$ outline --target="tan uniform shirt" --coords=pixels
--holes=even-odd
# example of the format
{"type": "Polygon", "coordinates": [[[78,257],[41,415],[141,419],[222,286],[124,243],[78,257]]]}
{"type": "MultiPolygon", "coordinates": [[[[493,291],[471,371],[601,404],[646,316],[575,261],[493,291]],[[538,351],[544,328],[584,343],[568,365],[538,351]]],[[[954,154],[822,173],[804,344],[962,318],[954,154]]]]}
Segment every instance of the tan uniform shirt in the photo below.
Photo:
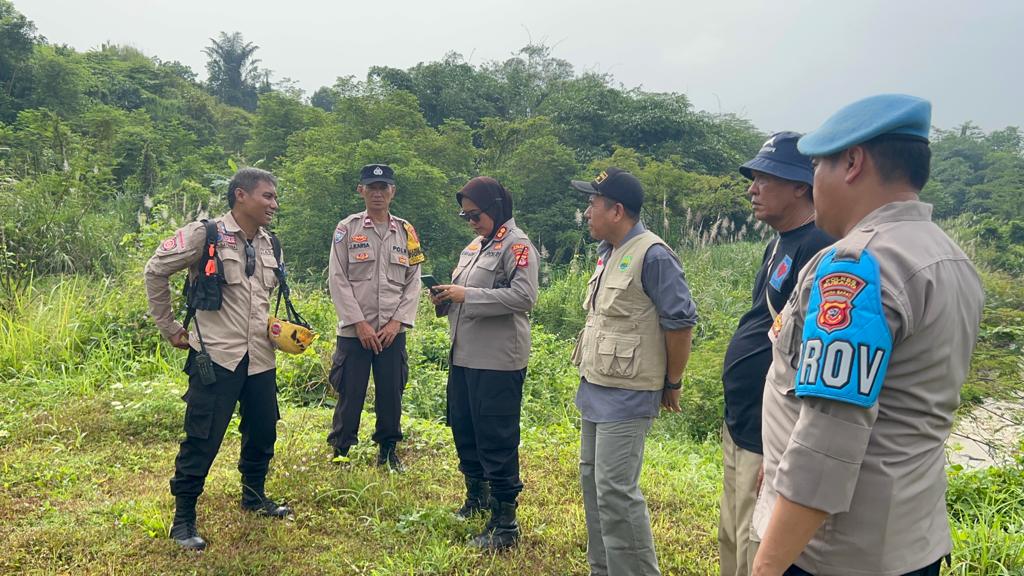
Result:
{"type": "Polygon", "coordinates": [[[452,283],[466,287],[465,302],[451,305],[448,312],[452,345],[452,363],[466,368],[510,371],[527,367],[531,344],[529,320],[527,315],[537,301],[539,278],[539,254],[523,231],[516,227],[514,219],[510,219],[497,231],[490,243],[478,236],[463,251],[452,275],[452,283]]]}
{"type": "Polygon", "coordinates": [[[884,318],[873,328],[862,327],[867,310],[856,282],[820,276],[817,268],[828,269],[829,248],[816,255],[801,272],[797,286],[772,329],[773,361],[766,380],[763,411],[764,483],[754,513],[754,527],[763,538],[777,495],[830,515],[795,563],[811,573],[825,575],[896,575],[922,568],[951,552],[951,541],[945,505],[944,443],[949,434],[977,336],[983,304],[982,284],[969,258],[930,220],[931,206],[918,202],[897,202],[876,209],[834,246],[835,258],[855,258],[869,253],[878,264],[884,318]],[[824,386],[843,387],[844,378],[858,378],[860,393],[881,386],[875,401],[864,407],[843,401],[821,396],[796,396],[815,372],[824,386]],[[872,376],[884,358],[877,353],[865,355],[841,339],[848,337],[854,344],[863,330],[887,328],[891,341],[887,370],[877,383],[872,376]],[[837,346],[818,350],[818,333],[837,346]],[[809,306],[814,293],[822,294],[820,307],[809,306]],[[804,331],[811,324],[811,339],[804,331]]]}
{"type": "MultiPolygon", "coordinates": [[[[216,251],[222,261],[225,281],[222,287],[222,307],[216,311],[197,310],[195,318],[212,361],[232,372],[245,355],[249,354],[248,374],[256,374],[275,368],[274,347],[267,334],[270,294],[278,282],[274,271],[277,266],[269,233],[261,227],[252,242],[256,259],[255,273],[246,277],[245,236],[230,212],[216,219],[220,231],[216,251]]],[[[144,273],[150,313],[164,337],[169,338],[182,330],[182,324],[175,319],[171,304],[169,276],[187,268],[191,274],[199,274],[197,267],[206,243],[205,227],[202,222],[193,222],[180,229],[161,244],[146,265],[144,273]]],[[[197,351],[200,347],[193,323],[189,336],[190,346],[197,351]]]]}
{"type": "Polygon", "coordinates": [[[384,234],[379,234],[374,223],[365,212],[350,215],[338,223],[333,236],[329,267],[328,285],[338,318],[337,335],[343,337],[357,337],[355,326],[358,322],[367,321],[376,332],[393,318],[403,324],[402,330],[414,326],[420,289],[419,264],[409,265],[408,234],[405,220],[391,216],[384,234]]]}

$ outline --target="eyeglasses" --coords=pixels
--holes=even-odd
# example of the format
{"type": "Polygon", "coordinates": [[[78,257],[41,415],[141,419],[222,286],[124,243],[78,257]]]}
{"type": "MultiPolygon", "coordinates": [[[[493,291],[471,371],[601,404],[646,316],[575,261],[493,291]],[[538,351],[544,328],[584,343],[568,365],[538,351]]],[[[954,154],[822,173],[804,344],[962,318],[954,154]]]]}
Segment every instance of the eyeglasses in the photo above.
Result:
{"type": "Polygon", "coordinates": [[[485,213],[481,210],[473,210],[468,212],[463,210],[458,213],[458,216],[466,221],[479,222],[481,217],[485,213]]]}
{"type": "Polygon", "coordinates": [[[255,257],[255,252],[252,244],[247,241],[245,245],[245,251],[246,259],[245,270],[246,276],[250,276],[254,275],[256,262],[255,257]]]}

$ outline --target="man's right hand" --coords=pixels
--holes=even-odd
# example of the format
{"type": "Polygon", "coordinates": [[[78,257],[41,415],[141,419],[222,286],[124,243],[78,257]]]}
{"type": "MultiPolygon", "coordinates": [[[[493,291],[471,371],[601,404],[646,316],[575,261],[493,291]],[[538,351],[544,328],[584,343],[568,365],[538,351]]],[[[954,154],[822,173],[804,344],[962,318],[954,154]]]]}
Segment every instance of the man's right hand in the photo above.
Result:
{"type": "Polygon", "coordinates": [[[379,354],[383,349],[382,342],[378,339],[376,331],[366,321],[362,321],[356,324],[356,328],[357,336],[364,349],[368,350],[372,350],[375,354],[379,354]]]}
{"type": "Polygon", "coordinates": [[[190,348],[189,341],[189,337],[187,332],[183,329],[169,339],[170,343],[176,348],[186,350],[190,348]]]}

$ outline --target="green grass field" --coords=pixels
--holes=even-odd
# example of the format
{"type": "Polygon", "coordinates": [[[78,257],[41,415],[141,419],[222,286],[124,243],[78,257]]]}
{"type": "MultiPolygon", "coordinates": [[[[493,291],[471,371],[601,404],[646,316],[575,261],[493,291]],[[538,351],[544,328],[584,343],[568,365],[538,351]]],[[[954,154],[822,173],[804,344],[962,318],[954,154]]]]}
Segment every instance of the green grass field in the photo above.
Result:
{"type": "MultiPolygon", "coordinates": [[[[204,554],[182,553],[166,536],[174,510],[168,488],[184,410],[183,354],[164,345],[147,317],[138,269],[114,281],[77,277],[40,279],[3,301],[0,313],[0,538],[2,574],[587,574],[583,512],[577,477],[578,427],[572,400],[577,378],[567,358],[583,312],[578,308],[586,270],[554,272],[535,312],[534,348],[524,398],[521,517],[523,537],[519,548],[499,556],[477,552],[464,544],[485,520],[457,521],[451,513],[461,502],[462,482],[449,430],[443,426],[446,338],[444,325],[425,310],[410,339],[411,377],[405,400],[407,441],[399,447],[408,473],[391,475],[372,466],[376,451],[366,433],[347,464],[333,463],[326,439],[333,400],[325,388],[334,313],[321,287],[296,288],[298,306],[324,335],[311,355],[279,358],[282,417],[267,491],[295,506],[295,518],[284,522],[253,518],[239,509],[237,420],[233,423],[199,504],[199,528],[211,545],[204,554]]],[[[762,247],[738,243],[682,254],[702,318],[686,380],[683,414],[661,416],[649,438],[642,484],[648,499],[661,566],[665,574],[717,574],[717,514],[721,469],[717,432],[721,419],[720,359],[736,321],[747,305],[751,278],[762,247]]],[[[949,500],[955,543],[952,574],[1024,574],[1024,457],[1013,465],[975,473],[951,468],[949,500]]],[[[1023,388],[1024,300],[1016,278],[985,271],[988,300],[981,340],[964,398],[970,403],[1023,388]]],[[[372,429],[373,413],[364,415],[363,430],[372,429]]]]}

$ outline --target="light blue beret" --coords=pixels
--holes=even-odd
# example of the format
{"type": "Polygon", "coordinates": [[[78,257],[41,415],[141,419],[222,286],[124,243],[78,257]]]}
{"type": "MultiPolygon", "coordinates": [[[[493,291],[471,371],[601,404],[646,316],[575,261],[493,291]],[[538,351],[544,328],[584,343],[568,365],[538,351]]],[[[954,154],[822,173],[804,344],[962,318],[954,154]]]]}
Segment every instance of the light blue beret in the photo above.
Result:
{"type": "Polygon", "coordinates": [[[894,136],[927,142],[930,129],[931,105],[929,101],[913,96],[898,94],[884,94],[866,98],[847,105],[831,116],[817,129],[803,136],[798,142],[798,150],[805,155],[815,157],[826,156],[880,136],[894,136]]]}

